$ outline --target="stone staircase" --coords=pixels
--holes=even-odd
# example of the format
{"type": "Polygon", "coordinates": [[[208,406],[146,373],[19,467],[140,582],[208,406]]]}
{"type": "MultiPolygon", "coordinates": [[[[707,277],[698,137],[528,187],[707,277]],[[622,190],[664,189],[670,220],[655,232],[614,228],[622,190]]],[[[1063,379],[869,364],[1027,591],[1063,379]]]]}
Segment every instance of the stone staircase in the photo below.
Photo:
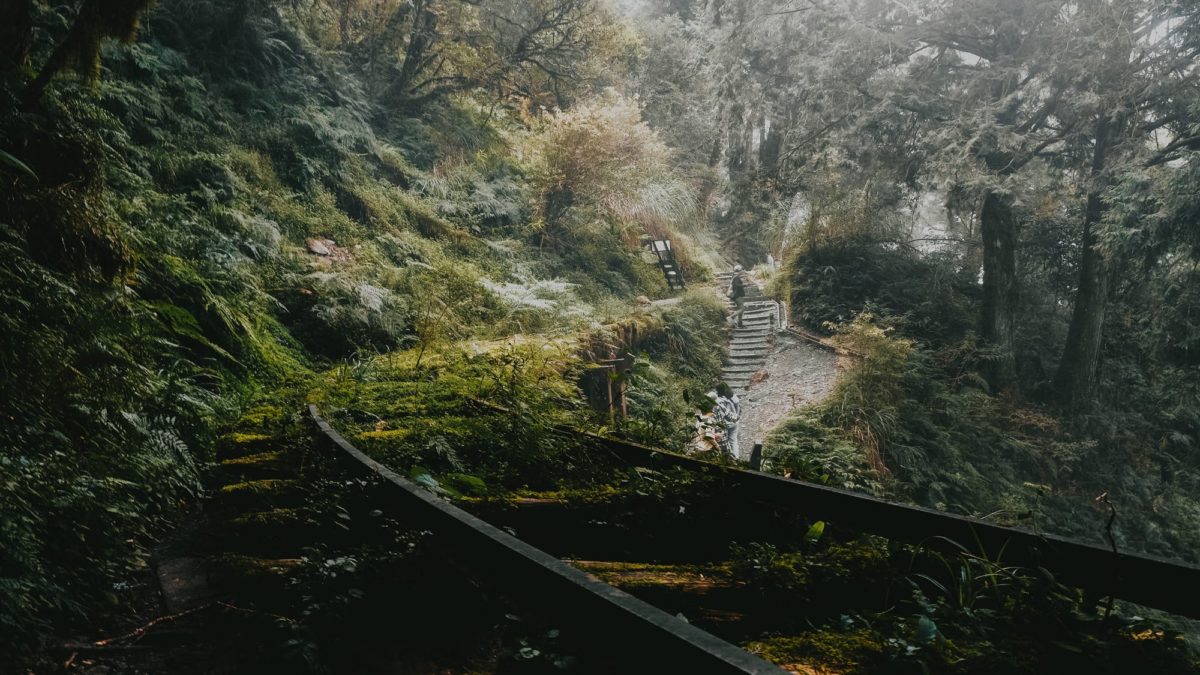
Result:
{"type": "MultiPolygon", "coordinates": [[[[738,394],[744,393],[749,387],[753,375],[764,367],[772,342],[773,332],[779,328],[782,320],[777,302],[767,299],[756,284],[748,282],[746,287],[741,327],[735,327],[732,333],[727,359],[722,370],[722,379],[738,394]]],[[[727,288],[733,273],[720,273],[716,275],[719,290],[723,293],[727,288]]],[[[730,315],[734,316],[737,308],[733,301],[725,298],[730,315]]]]}

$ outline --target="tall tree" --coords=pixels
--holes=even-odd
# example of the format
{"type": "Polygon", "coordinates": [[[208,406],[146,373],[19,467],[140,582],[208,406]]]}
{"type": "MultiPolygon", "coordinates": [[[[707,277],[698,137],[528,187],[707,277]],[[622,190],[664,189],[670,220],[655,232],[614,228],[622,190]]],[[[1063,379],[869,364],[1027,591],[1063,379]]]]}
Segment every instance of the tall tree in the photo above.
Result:
{"type": "Polygon", "coordinates": [[[1055,125],[1054,114],[1059,86],[1045,76],[1042,60],[1051,46],[1063,4],[1054,0],[1009,0],[981,2],[969,0],[937,6],[915,28],[919,44],[933,55],[910,71],[910,78],[900,86],[906,91],[906,103],[937,129],[930,134],[935,160],[930,170],[933,180],[967,183],[981,195],[979,214],[983,296],[979,314],[982,339],[1000,353],[986,368],[986,377],[996,390],[1014,385],[1016,374],[1016,329],[1019,293],[1017,252],[1019,219],[1016,204],[1022,197],[1015,177],[1041,153],[1063,139],[1062,130],[1055,125]]]}
{"type": "Polygon", "coordinates": [[[1070,409],[1084,408],[1092,404],[1096,391],[1103,344],[1103,332],[1113,272],[1112,250],[1102,245],[1100,234],[1113,223],[1112,213],[1128,210],[1109,189],[1116,178],[1160,161],[1175,141],[1162,150],[1155,150],[1156,134],[1162,133],[1186,145],[1192,130],[1183,111],[1196,104],[1198,75],[1192,62],[1197,52],[1193,39],[1197,18],[1196,9],[1188,5],[1162,4],[1151,1],[1118,3],[1092,0],[1079,6],[1056,62],[1059,77],[1071,83],[1069,99],[1058,113],[1060,117],[1078,120],[1073,145],[1084,192],[1078,285],[1067,339],[1055,384],[1060,403],[1070,409]]]}

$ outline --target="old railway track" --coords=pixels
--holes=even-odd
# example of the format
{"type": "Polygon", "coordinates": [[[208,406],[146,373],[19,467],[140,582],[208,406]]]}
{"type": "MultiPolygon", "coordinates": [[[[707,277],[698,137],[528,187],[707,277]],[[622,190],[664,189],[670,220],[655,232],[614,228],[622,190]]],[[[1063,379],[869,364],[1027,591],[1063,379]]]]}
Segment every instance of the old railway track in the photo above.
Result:
{"type": "MultiPolygon", "coordinates": [[[[554,504],[529,503],[506,512],[482,514],[502,527],[455,506],[366,456],[336,432],[312,405],[309,411],[323,442],[353,466],[384,483],[393,507],[434,534],[437,545],[461,564],[500,588],[520,589],[518,601],[604,642],[630,645],[628,671],[777,673],[780,668],[665,611],[603,582],[587,572],[610,579],[624,564],[582,560],[564,561],[543,549],[571,548],[560,541],[569,527],[554,519],[554,504]],[[514,522],[519,538],[502,528],[514,522]]],[[[978,555],[1007,564],[1047,569],[1064,583],[1192,618],[1200,618],[1200,567],[1144,555],[1120,552],[1086,543],[905,504],[894,503],[851,492],[712,463],[658,449],[564,428],[584,447],[633,466],[681,469],[706,475],[728,503],[748,503],[830,521],[838,527],[932,548],[954,541],[968,543],[978,555]]],[[[711,586],[702,574],[673,578],[677,587],[711,586]]],[[[664,601],[674,612],[678,598],[668,592],[664,601]]],[[[722,589],[707,588],[700,592],[716,596],[722,589]]]]}
{"type": "Polygon", "coordinates": [[[408,519],[430,530],[440,546],[461,564],[472,566],[477,573],[509,588],[521,588],[519,602],[533,606],[580,631],[600,636],[607,643],[620,644],[629,657],[624,666],[631,672],[774,673],[785,672],[774,665],[606,583],[455,506],[401,476],[359,451],[324,420],[314,405],[308,409],[324,442],[364,470],[386,484],[397,508],[405,510],[408,519]]]}

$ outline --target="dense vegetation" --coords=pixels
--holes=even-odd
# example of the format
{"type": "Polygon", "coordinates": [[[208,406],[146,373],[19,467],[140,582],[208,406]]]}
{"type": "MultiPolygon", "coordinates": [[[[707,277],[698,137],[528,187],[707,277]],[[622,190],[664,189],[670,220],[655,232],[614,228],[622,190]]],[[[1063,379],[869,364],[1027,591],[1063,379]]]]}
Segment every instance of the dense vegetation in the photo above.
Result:
{"type": "MultiPolygon", "coordinates": [[[[690,24],[711,34],[755,30],[741,55],[759,66],[731,79],[755,94],[732,101],[720,91],[710,99],[746,128],[742,152],[741,178],[756,240],[787,265],[774,284],[797,320],[819,330],[838,332],[868,358],[851,370],[834,399],[795,420],[775,438],[781,459],[808,477],[824,475],[821,455],[851,483],[889,491],[926,504],[1104,541],[1107,508],[1093,499],[1106,491],[1120,513],[1115,533],[1118,546],[1196,561],[1197,399],[1193,339],[1194,201],[1184,186],[1196,170],[1194,72],[1174,65],[1191,61],[1196,38],[1192,8],[1156,3],[961,2],[905,7],[872,3],[795,8],[763,2],[731,17],[696,16],[690,24]],[[776,11],[784,27],[756,31],[776,11]],[[807,50],[817,44],[834,47],[821,57],[807,50]]],[[[714,72],[736,72],[718,61],[714,72]]]]}
{"type": "Polygon", "coordinates": [[[433,377],[434,352],[519,333],[571,336],[625,316],[635,295],[661,296],[666,289],[660,272],[640,257],[641,235],[673,236],[688,275],[704,277],[682,228],[700,222],[703,184],[673,172],[669,150],[640,119],[635,103],[606,87],[619,75],[597,66],[599,58],[635,58],[631,42],[593,3],[497,3],[449,9],[440,3],[386,3],[370,8],[339,2],[292,5],[219,0],[211,2],[128,3],[118,12],[101,3],[5,3],[7,44],[0,135],[3,164],[3,385],[4,448],[0,456],[0,624],[8,644],[27,644],[56,621],[90,612],[131,567],[144,564],[147,544],[201,493],[201,466],[212,457],[213,440],[246,403],[264,398],[294,406],[319,372],[347,359],[359,371],[379,352],[411,347],[424,376],[433,377]],[[79,73],[48,81],[67,67],[79,73]]]}
{"type": "MultiPolygon", "coordinates": [[[[793,321],[826,333],[853,355],[830,399],[799,410],[768,439],[770,465],[790,475],[1172,557],[1200,562],[1200,392],[1197,206],[1200,16],[1192,4],[1151,1],[953,0],[926,2],[747,0],[296,0],[18,0],[0,5],[0,638],[0,652],[16,654],[129,601],[123,580],[145,568],[153,546],[203,504],[218,448],[281,436],[303,446],[302,403],[317,402],[364,449],[446,497],[500,500],[527,493],[667,501],[691,484],[588,462],[551,430],[564,423],[676,448],[688,442],[688,422],[721,372],[725,308],[705,289],[659,305],[671,293],[643,243],[669,237],[688,281],[772,256],[770,291],[789,304],[793,321]],[[588,409],[578,383],[590,365],[632,350],[625,418],[588,409]],[[1119,511],[1114,531],[1104,528],[1110,504],[1119,511]]],[[[995,632],[1015,622],[1009,647],[1035,641],[1043,619],[1096,609],[1027,571],[1004,571],[1006,582],[980,607],[918,584],[900,602],[910,618],[824,616],[816,633],[753,642],[782,661],[819,654],[831,667],[1006,668],[995,632]],[[852,646],[835,655],[830,630],[852,646]]],[[[863,560],[895,570],[905,552],[850,538],[779,549],[760,543],[737,548],[731,573],[771,596],[812,601],[811,578],[841,589],[863,560]]],[[[1083,620],[1054,625],[1063,641],[1089,644],[1089,662],[1152,656],[1186,668],[1173,635],[1138,623],[1116,626],[1083,620]]],[[[988,575],[957,559],[947,569],[988,575]]]]}

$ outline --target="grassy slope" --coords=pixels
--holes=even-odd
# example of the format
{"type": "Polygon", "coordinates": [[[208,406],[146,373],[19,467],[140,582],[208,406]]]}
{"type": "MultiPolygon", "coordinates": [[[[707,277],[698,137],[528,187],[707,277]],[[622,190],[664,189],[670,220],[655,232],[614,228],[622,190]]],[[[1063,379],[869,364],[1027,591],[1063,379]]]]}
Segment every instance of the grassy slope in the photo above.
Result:
{"type": "MultiPolygon", "coordinates": [[[[69,78],[56,82],[34,115],[0,109],[0,146],[29,163],[39,181],[4,174],[0,235],[5,368],[0,414],[22,422],[5,438],[0,465],[0,630],[14,644],[27,643],[55,623],[121,597],[109,585],[147,558],[140,545],[159,533],[200,490],[199,470],[221,426],[250,400],[296,401],[333,363],[367,364],[375,353],[421,345],[468,344],[521,332],[574,332],[627,312],[633,295],[664,293],[661,275],[613,235],[600,230],[564,256],[541,250],[526,228],[531,194],[510,139],[527,132],[515,108],[483,110],[467,96],[409,114],[378,109],[339,55],[323,53],[286,21],[270,14],[233,29],[219,4],[167,2],[155,9],[137,45],[105,48],[103,77],[94,91],[69,78]],[[313,254],[313,240],[322,240],[328,255],[313,254]]],[[[52,8],[40,8],[34,62],[43,60],[65,25],[52,8]]]]}

